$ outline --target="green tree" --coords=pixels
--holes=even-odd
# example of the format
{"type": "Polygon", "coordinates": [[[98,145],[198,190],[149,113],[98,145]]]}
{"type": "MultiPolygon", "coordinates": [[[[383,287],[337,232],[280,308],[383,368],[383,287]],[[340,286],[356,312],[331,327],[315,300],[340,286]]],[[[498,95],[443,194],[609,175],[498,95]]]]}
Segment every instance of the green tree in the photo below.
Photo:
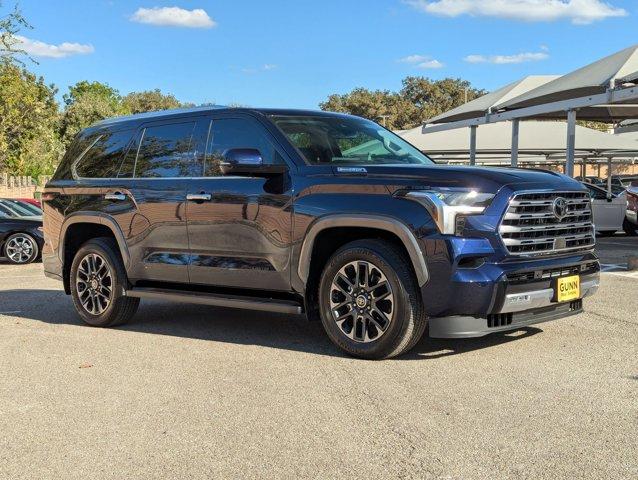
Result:
{"type": "Polygon", "coordinates": [[[60,136],[65,147],[67,147],[79,131],[103,119],[128,113],[124,107],[118,91],[106,84],[95,81],[91,82],[83,80],[70,87],[68,93],[64,95],[65,108],[60,125],[60,136]]]}
{"type": "MultiPolygon", "coordinates": [[[[20,42],[16,36],[22,28],[33,28],[22,15],[16,4],[13,10],[7,14],[0,14],[0,63],[5,64],[14,64],[25,65],[22,61],[16,59],[16,55],[26,55],[26,52],[20,48],[20,42]]],[[[2,2],[0,2],[0,9],[2,6],[2,2]]]]}
{"type": "Polygon", "coordinates": [[[171,109],[178,108],[183,105],[171,94],[164,94],[158,89],[145,91],[130,93],[123,98],[122,103],[125,110],[132,114],[171,109]]]}
{"type": "Polygon", "coordinates": [[[112,104],[114,107],[119,108],[122,100],[118,91],[107,84],[96,81],[91,82],[85,80],[77,82],[75,85],[69,87],[69,93],[64,94],[63,98],[66,105],[69,106],[76,102],[81,97],[86,94],[91,94],[97,97],[100,97],[112,104]]]}
{"type": "Polygon", "coordinates": [[[117,116],[123,113],[121,105],[115,105],[106,97],[94,92],[87,92],[80,95],[65,109],[61,122],[60,135],[63,143],[67,148],[77,133],[93,124],[106,118],[117,116]]]}
{"type": "Polygon", "coordinates": [[[412,128],[422,124],[425,120],[464,103],[467,95],[468,102],[487,92],[473,88],[469,82],[461,79],[453,79],[449,78],[435,81],[422,77],[406,77],[402,83],[402,89],[397,92],[382,90],[371,91],[364,88],[357,88],[346,94],[331,94],[326,101],[320,104],[320,109],[348,113],[364,117],[378,122],[390,129],[396,130],[412,128]]]}
{"type": "Polygon", "coordinates": [[[63,150],[57,134],[59,120],[58,105],[55,100],[56,88],[52,85],[46,85],[42,77],[37,77],[23,68],[9,63],[0,64],[0,169],[14,175],[31,175],[50,174],[59,160],[63,150]]]}

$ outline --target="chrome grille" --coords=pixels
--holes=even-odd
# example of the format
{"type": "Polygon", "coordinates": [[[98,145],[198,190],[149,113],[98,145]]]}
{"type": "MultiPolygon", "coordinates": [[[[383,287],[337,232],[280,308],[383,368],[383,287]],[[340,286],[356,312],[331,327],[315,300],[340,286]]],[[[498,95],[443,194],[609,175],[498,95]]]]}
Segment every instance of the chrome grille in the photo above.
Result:
{"type": "Polygon", "coordinates": [[[594,227],[592,221],[591,201],[588,192],[531,192],[518,194],[512,198],[499,227],[499,233],[509,253],[515,255],[540,255],[593,249],[595,242],[594,227]],[[566,213],[563,218],[559,218],[554,211],[554,203],[557,198],[563,198],[566,202],[566,213]]]}

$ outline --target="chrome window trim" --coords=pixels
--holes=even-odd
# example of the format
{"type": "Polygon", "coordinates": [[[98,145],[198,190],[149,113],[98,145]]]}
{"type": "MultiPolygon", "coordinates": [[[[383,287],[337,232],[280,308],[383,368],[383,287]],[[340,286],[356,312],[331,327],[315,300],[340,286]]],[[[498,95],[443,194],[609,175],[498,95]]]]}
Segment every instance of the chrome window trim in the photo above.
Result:
{"type": "Polygon", "coordinates": [[[80,177],[77,173],[77,167],[79,163],[84,157],[88,152],[105,134],[99,134],[91,144],[76,158],[71,167],[71,174],[75,180],[82,179],[88,177],[80,177]]]}

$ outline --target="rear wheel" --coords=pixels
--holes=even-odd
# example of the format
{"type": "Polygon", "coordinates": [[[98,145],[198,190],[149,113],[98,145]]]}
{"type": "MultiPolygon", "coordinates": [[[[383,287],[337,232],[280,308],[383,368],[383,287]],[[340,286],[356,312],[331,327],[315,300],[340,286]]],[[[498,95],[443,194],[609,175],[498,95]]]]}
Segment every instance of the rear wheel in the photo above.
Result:
{"type": "Polygon", "coordinates": [[[4,246],[4,255],[12,264],[25,264],[32,263],[38,257],[39,251],[38,245],[35,239],[31,235],[24,233],[17,233],[8,237],[4,246]]]}
{"type": "Polygon", "coordinates": [[[423,309],[420,292],[410,264],[401,251],[389,242],[374,240],[359,240],[346,245],[336,252],[329,261],[322,274],[319,296],[322,323],[330,339],[339,347],[354,356],[367,359],[378,359],[394,357],[411,349],[422,336],[427,322],[423,309]]]}
{"type": "Polygon", "coordinates": [[[74,258],[70,274],[71,293],[76,310],[85,322],[90,325],[100,327],[110,327],[125,323],[131,319],[137,310],[140,299],[124,296],[128,283],[126,274],[116,242],[109,238],[97,238],[86,242],[79,250],[74,258]]]}

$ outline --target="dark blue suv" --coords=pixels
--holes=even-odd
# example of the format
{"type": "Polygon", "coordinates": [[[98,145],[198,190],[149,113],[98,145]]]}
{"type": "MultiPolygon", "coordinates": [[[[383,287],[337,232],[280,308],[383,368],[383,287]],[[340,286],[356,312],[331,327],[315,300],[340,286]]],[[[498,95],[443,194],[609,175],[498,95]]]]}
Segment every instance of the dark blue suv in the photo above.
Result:
{"type": "Polygon", "coordinates": [[[600,267],[593,251],[595,241],[589,195],[581,184],[560,174],[533,170],[439,166],[404,140],[373,122],[347,115],[309,111],[207,108],[138,115],[104,121],[80,132],[43,194],[45,241],[43,256],[46,275],[62,280],[81,317],[91,326],[114,326],[130,320],[142,298],[159,298],[237,308],[305,315],[321,321],[331,341],[349,353],[364,358],[387,358],[404,353],[418,342],[428,325],[431,337],[475,337],[580,313],[583,298],[597,291],[600,267]]]}

